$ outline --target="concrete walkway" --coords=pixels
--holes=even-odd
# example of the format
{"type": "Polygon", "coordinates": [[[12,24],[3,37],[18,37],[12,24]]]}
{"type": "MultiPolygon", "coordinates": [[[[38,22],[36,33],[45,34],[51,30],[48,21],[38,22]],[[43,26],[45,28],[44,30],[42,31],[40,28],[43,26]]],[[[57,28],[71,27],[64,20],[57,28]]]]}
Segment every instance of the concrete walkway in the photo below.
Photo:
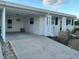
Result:
{"type": "Polygon", "coordinates": [[[14,34],[16,35],[8,36],[7,35],[7,39],[9,39],[9,41],[10,41],[13,48],[18,58],[19,59],[79,59],[79,52],[65,46],[50,39],[42,36],[40,36],[29,34],[14,34]]]}

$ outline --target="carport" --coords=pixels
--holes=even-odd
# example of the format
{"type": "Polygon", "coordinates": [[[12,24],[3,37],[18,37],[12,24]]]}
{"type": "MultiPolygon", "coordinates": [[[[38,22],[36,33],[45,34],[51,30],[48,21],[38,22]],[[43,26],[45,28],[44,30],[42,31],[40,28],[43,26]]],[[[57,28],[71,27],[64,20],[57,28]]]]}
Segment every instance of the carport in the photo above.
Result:
{"type": "Polygon", "coordinates": [[[24,9],[16,8],[12,7],[8,7],[2,8],[1,6],[0,11],[1,14],[0,15],[1,20],[0,18],[1,24],[0,23],[1,27],[1,35],[5,42],[6,37],[6,33],[11,33],[12,32],[13,34],[13,31],[16,35],[16,32],[20,33],[18,32],[22,33],[20,32],[25,32],[37,34],[40,33],[38,31],[39,27],[38,29],[39,25],[38,27],[39,23],[39,17],[44,14],[40,12],[27,9],[28,10],[24,9]]]}

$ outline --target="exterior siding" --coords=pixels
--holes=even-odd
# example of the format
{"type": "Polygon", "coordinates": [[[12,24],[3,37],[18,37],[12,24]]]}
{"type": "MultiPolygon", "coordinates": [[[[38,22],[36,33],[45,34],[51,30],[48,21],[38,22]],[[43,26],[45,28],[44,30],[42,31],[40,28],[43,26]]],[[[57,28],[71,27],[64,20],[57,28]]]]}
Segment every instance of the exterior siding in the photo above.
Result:
{"type": "Polygon", "coordinates": [[[39,31],[40,31],[39,34],[41,35],[45,35],[45,15],[41,16],[40,16],[39,20],[40,18],[39,24],[40,22],[39,26],[40,24],[39,28],[40,26],[39,31]]]}
{"type": "Polygon", "coordinates": [[[54,25],[54,29],[53,27],[54,31],[54,36],[58,36],[58,35],[60,31],[60,20],[62,20],[58,18],[58,25],[54,25]]]}
{"type": "Polygon", "coordinates": [[[30,18],[32,17],[27,17],[25,21],[25,26],[26,32],[28,32],[36,34],[40,34],[40,21],[39,16],[32,16],[34,19],[34,24],[30,24],[30,18]]]}
{"type": "Polygon", "coordinates": [[[64,17],[62,18],[63,24],[62,23],[63,31],[66,31],[68,28],[70,31],[74,30],[75,26],[74,23],[72,26],[72,19],[69,20],[71,20],[71,24],[67,25],[66,24],[66,17],[64,17]]]}
{"type": "Polygon", "coordinates": [[[6,23],[6,31],[9,32],[19,32],[21,28],[24,28],[24,21],[23,17],[10,16],[7,16],[6,23]],[[8,28],[8,24],[7,23],[8,19],[12,19],[12,28],[10,29],[8,28]],[[20,21],[17,21],[17,19],[20,19],[20,21]]]}
{"type": "MultiPolygon", "coordinates": [[[[36,16],[26,16],[25,18],[24,16],[15,16],[15,15],[13,15],[11,16],[11,15],[8,15],[6,16],[6,32],[20,32],[21,31],[21,28],[24,28],[26,30],[26,32],[33,33],[38,35],[44,35],[44,36],[58,36],[60,31],[60,22],[62,20],[62,31],[66,31],[67,29],[70,29],[72,31],[75,28],[75,25],[70,24],[70,25],[66,25],[66,19],[67,17],[62,17],[58,19],[58,25],[55,25],[55,23],[53,24],[51,23],[51,20],[52,20],[51,16],[49,15],[49,18],[47,22],[47,17],[48,17],[48,15],[38,15],[38,16],[36,15],[36,16]],[[8,19],[12,19],[13,22],[12,22],[12,29],[10,29],[8,28],[8,24],[7,24],[8,19]],[[34,17],[34,24],[30,24],[30,19],[31,17],[34,17]],[[20,19],[19,23],[16,19],[20,19]],[[46,23],[48,22],[49,24],[46,23]]],[[[1,26],[1,23],[0,23],[0,26],[1,26]]],[[[0,21],[1,22],[1,20],[0,21]]],[[[53,16],[53,15],[52,15],[53,16]]],[[[56,17],[56,16],[55,17],[56,17]]],[[[55,21],[54,21],[55,22],[55,21]]]]}

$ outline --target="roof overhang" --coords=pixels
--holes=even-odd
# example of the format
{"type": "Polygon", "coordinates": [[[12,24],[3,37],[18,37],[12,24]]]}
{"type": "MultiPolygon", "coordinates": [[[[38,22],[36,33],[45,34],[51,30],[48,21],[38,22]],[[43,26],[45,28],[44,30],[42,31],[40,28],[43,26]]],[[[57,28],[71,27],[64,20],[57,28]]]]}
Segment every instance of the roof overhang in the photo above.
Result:
{"type": "Polygon", "coordinates": [[[62,13],[53,11],[42,9],[37,8],[28,6],[18,4],[9,2],[4,1],[0,1],[0,7],[11,8],[21,9],[24,10],[28,10],[41,13],[46,14],[50,13],[52,15],[53,14],[62,16],[67,17],[69,17],[78,18],[74,15],[73,15],[62,13]]]}

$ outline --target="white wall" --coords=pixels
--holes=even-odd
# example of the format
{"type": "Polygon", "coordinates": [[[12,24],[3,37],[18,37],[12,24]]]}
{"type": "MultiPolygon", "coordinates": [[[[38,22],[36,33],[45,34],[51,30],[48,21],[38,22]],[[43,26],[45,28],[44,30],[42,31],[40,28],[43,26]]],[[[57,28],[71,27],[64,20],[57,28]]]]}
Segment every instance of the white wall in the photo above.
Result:
{"type": "MultiPolygon", "coordinates": [[[[53,35],[54,36],[58,36],[60,31],[60,21],[62,21],[62,31],[66,31],[68,28],[71,32],[75,27],[75,25],[72,25],[72,19],[69,20],[71,20],[71,24],[67,25],[66,24],[66,18],[68,17],[57,17],[59,18],[58,21],[58,25],[55,25],[55,18],[54,20],[54,24],[50,24],[52,25],[51,28],[52,26],[52,31],[51,31],[53,35]]],[[[55,17],[57,16],[52,16],[55,17]]]]}
{"type": "Polygon", "coordinates": [[[25,28],[26,32],[34,33],[34,34],[38,34],[38,35],[45,35],[45,36],[49,35],[52,36],[53,35],[53,36],[58,36],[60,31],[60,20],[62,20],[62,30],[66,31],[67,28],[69,28],[71,30],[74,29],[74,25],[73,26],[72,25],[66,25],[66,17],[63,17],[62,19],[60,18],[58,19],[58,25],[55,25],[55,24],[51,24],[51,20],[49,19],[49,21],[50,22],[49,25],[52,25],[47,27],[47,16],[44,15],[38,15],[38,16],[26,16],[26,17],[20,17],[19,15],[17,18],[16,16],[11,16],[9,15],[9,16],[8,15],[6,20],[6,30],[7,32],[19,32],[21,28],[25,28]],[[12,29],[9,29],[7,25],[7,21],[8,19],[12,19],[13,23],[12,23],[12,29]],[[30,19],[31,17],[34,17],[34,24],[30,24],[30,19]],[[18,21],[16,21],[16,19],[20,19],[19,23],[18,21]],[[49,31],[50,33],[47,32],[49,31]],[[50,31],[48,29],[50,29],[50,31]],[[51,35],[51,34],[53,34],[51,35]]]}
{"type": "Polygon", "coordinates": [[[18,15],[18,17],[14,16],[7,16],[6,23],[6,31],[9,32],[19,32],[21,28],[24,28],[24,21],[23,17],[19,17],[18,15]],[[12,19],[12,28],[8,28],[8,27],[7,23],[8,19],[12,19]],[[17,19],[20,19],[20,21],[15,20],[17,19]]]}
{"type": "Polygon", "coordinates": [[[48,14],[46,15],[45,16],[45,22],[44,20],[45,24],[45,36],[54,36],[53,33],[54,35],[53,29],[53,25],[51,24],[52,18],[52,16],[48,14]]]}
{"type": "Polygon", "coordinates": [[[45,25],[45,18],[44,20],[45,17],[40,15],[36,16],[28,16],[24,17],[20,16],[22,17],[18,16],[19,17],[15,16],[11,15],[13,16],[9,15],[8,15],[6,21],[6,31],[9,32],[20,32],[21,27],[22,28],[25,28],[26,32],[28,32],[40,35],[44,35],[45,31],[45,27],[44,29],[45,25]],[[12,28],[10,29],[8,28],[7,21],[8,19],[12,19],[12,28]],[[30,24],[30,18],[33,17],[34,17],[34,24],[30,24]],[[19,23],[17,20],[16,22],[16,19],[20,19],[19,23]]]}
{"type": "Polygon", "coordinates": [[[27,17],[25,21],[25,24],[26,32],[28,32],[36,34],[40,34],[40,17],[38,16],[30,16],[32,17],[27,17]],[[34,19],[34,24],[30,24],[30,18],[33,17],[34,19]]]}
{"type": "Polygon", "coordinates": [[[58,36],[60,31],[60,20],[62,19],[58,18],[58,25],[55,25],[54,28],[54,36],[58,36]]]}
{"type": "MultiPolygon", "coordinates": [[[[54,15],[51,15],[53,16],[53,23],[54,21],[53,25],[51,21],[51,23],[52,31],[51,29],[52,35],[53,36],[58,36],[60,31],[60,20],[62,20],[61,17],[58,17],[58,24],[56,26],[55,22],[56,20],[54,19],[58,16],[54,15]]],[[[51,18],[51,20],[52,20],[52,19],[51,18]]]]}
{"type": "Polygon", "coordinates": [[[63,31],[66,31],[68,28],[70,31],[74,30],[75,26],[76,25],[72,25],[72,19],[69,20],[71,20],[71,24],[67,25],[66,24],[66,18],[68,17],[63,17],[62,20],[63,24],[62,25],[63,31]]]}
{"type": "Polygon", "coordinates": [[[43,16],[40,16],[39,21],[40,19],[39,24],[39,34],[41,35],[45,35],[46,34],[45,31],[45,25],[46,27],[45,20],[45,15],[41,15],[43,16]]]}

